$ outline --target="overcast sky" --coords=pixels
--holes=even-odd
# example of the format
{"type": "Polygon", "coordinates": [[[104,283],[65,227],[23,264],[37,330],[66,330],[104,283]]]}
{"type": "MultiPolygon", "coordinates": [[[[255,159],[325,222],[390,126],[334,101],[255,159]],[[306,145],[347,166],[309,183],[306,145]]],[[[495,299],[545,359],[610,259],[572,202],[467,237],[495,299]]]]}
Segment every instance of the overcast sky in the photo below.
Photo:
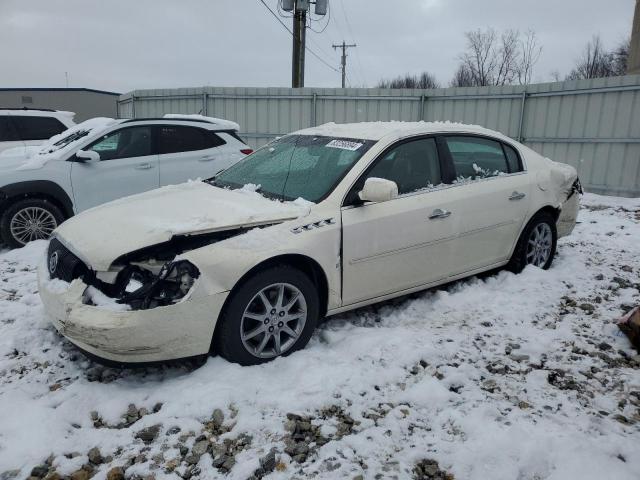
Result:
{"type": "MultiPolygon", "coordinates": [[[[65,87],[65,72],[69,73],[69,86],[93,88],[124,92],[134,89],[212,85],[219,86],[291,86],[291,36],[258,0],[0,0],[0,87],[65,87]]],[[[329,0],[331,16],[311,24],[316,31],[329,22],[323,33],[307,32],[308,46],[332,66],[339,68],[339,55],[330,46],[343,40],[359,46],[350,50],[347,67],[349,83],[354,86],[373,86],[380,78],[429,70],[444,86],[449,82],[465,47],[464,32],[479,28],[536,30],[544,51],[534,71],[534,81],[549,81],[554,70],[566,75],[592,35],[599,33],[606,47],[613,47],[630,35],[635,0],[329,0]]],[[[306,86],[340,86],[340,75],[307,53],[306,86]]],[[[275,11],[278,0],[264,0],[275,11]]],[[[284,22],[290,26],[291,18],[284,18],[284,22]]]]}

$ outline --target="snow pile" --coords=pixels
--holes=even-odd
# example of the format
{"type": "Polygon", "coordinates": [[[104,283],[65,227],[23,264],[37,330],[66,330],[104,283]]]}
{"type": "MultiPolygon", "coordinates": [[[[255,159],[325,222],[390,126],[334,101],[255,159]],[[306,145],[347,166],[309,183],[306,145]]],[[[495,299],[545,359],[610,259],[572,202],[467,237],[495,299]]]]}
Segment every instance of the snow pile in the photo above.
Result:
{"type": "Polygon", "coordinates": [[[640,459],[636,454],[640,420],[640,359],[613,321],[640,300],[640,201],[587,195],[574,235],[560,240],[554,267],[547,272],[531,267],[518,276],[505,272],[455,283],[447,287],[335,317],[322,324],[305,350],[262,366],[242,367],[212,357],[199,369],[187,364],[137,370],[108,369],[88,361],[47,322],[37,291],[35,268],[46,245],[42,241],[0,255],[0,473],[0,478],[26,478],[34,467],[67,476],[83,468],[102,480],[111,468],[124,467],[127,479],[154,474],[156,479],[198,478],[202,479],[291,478],[430,478],[424,472],[449,472],[458,479],[630,480],[640,478],[640,459]]]}

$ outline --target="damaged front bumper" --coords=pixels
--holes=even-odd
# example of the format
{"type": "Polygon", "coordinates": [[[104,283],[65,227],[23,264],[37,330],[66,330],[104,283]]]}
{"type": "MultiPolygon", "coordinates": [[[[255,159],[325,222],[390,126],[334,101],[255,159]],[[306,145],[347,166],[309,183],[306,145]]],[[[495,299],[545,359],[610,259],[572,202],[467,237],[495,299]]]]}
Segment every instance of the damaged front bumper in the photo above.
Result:
{"type": "Polygon", "coordinates": [[[145,310],[134,310],[118,311],[99,306],[87,305],[83,300],[88,286],[80,277],[68,284],[58,281],[51,282],[47,268],[45,264],[39,268],[38,276],[40,296],[55,328],[64,336],[81,349],[97,357],[120,363],[141,363],[174,360],[208,353],[216,322],[229,292],[206,295],[196,291],[179,303],[145,310]]]}

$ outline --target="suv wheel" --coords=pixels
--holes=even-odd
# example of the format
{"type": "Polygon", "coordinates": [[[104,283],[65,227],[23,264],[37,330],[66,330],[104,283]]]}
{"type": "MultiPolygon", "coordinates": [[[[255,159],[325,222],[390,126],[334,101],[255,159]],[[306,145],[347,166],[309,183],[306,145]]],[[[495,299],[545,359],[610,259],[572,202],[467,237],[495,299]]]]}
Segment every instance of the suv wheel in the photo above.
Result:
{"type": "Polygon", "coordinates": [[[304,347],[308,342],[318,321],[319,311],[319,300],[315,285],[304,273],[290,266],[276,266],[259,272],[239,287],[232,295],[220,318],[214,341],[214,350],[228,360],[243,365],[253,365],[266,362],[280,356],[285,356],[304,347]]]}
{"type": "Polygon", "coordinates": [[[0,220],[0,233],[4,242],[9,246],[14,248],[18,248],[33,240],[48,239],[55,228],[64,220],[64,216],[60,209],[53,203],[45,199],[27,198],[16,202],[10,205],[4,212],[0,220]]]}

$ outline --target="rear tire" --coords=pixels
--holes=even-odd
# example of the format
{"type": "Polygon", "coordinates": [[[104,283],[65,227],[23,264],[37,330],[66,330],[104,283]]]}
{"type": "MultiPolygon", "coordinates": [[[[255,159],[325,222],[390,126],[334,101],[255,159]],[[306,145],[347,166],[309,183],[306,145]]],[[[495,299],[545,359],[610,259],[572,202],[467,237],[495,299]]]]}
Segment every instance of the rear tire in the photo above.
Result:
{"type": "Polygon", "coordinates": [[[53,231],[65,218],[63,212],[53,203],[47,199],[33,198],[26,198],[16,201],[8,206],[0,218],[0,234],[5,244],[13,248],[18,248],[33,240],[48,239],[53,231]]]}
{"type": "Polygon", "coordinates": [[[527,265],[532,264],[546,270],[551,266],[556,251],[557,239],[556,220],[549,212],[542,211],[537,213],[528,223],[521,234],[513,254],[506,268],[515,273],[520,273],[527,265]]]}
{"type": "Polygon", "coordinates": [[[219,319],[212,345],[212,350],[231,362],[243,365],[254,365],[264,363],[280,356],[286,356],[306,346],[317,324],[320,310],[317,287],[304,273],[288,265],[279,265],[258,272],[233,291],[219,319]]]}

